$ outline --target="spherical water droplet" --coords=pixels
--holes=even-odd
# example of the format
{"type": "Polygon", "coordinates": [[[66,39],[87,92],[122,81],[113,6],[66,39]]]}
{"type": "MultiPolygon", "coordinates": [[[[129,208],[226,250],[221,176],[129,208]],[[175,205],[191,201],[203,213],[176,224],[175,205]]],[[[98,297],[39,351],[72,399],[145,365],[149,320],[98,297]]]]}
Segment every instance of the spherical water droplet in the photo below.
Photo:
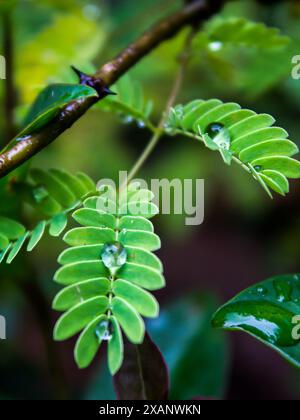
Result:
{"type": "Polygon", "coordinates": [[[214,52],[221,50],[223,46],[222,42],[218,41],[214,41],[209,44],[209,49],[214,52]]]}
{"type": "Polygon", "coordinates": [[[126,124],[131,124],[133,121],[133,117],[130,116],[126,116],[123,118],[123,122],[126,124]]]}
{"type": "Polygon", "coordinates": [[[273,283],[273,287],[274,287],[277,298],[278,301],[282,303],[283,302],[287,302],[291,301],[292,289],[290,282],[286,280],[282,279],[275,279],[273,283]]]}
{"type": "Polygon", "coordinates": [[[109,242],[111,243],[106,243],[103,247],[101,254],[101,258],[103,263],[107,268],[112,269],[117,269],[124,265],[126,263],[127,257],[127,252],[123,245],[118,242],[109,242]]]}
{"type": "Polygon", "coordinates": [[[112,328],[110,322],[107,320],[102,320],[97,326],[95,330],[95,334],[99,341],[99,342],[104,341],[109,341],[112,337],[112,328]]]}
{"type": "Polygon", "coordinates": [[[205,132],[213,139],[224,129],[224,125],[220,123],[212,123],[206,128],[205,132]]]}
{"type": "Polygon", "coordinates": [[[268,289],[264,288],[266,287],[260,286],[258,288],[257,286],[256,292],[259,294],[264,296],[268,294],[268,289]]]}
{"type": "Polygon", "coordinates": [[[219,148],[226,150],[230,149],[231,142],[231,138],[229,130],[222,124],[220,123],[212,123],[206,128],[206,132],[213,141],[217,144],[219,148]]]}
{"type": "Polygon", "coordinates": [[[254,170],[257,172],[259,172],[263,170],[263,167],[260,165],[256,165],[255,167],[254,165],[254,170]]]}
{"type": "Polygon", "coordinates": [[[137,123],[137,126],[142,129],[143,128],[145,128],[145,122],[141,120],[140,119],[137,123]]]}

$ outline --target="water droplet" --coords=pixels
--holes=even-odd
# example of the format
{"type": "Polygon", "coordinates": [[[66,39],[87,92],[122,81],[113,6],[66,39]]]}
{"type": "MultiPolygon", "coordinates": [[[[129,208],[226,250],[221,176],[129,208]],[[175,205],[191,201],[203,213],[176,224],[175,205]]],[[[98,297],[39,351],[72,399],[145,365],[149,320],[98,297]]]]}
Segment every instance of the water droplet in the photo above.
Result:
{"type": "Polygon", "coordinates": [[[27,140],[31,138],[31,136],[30,135],[26,135],[22,137],[18,137],[16,140],[16,142],[19,142],[27,140]]]}
{"type": "Polygon", "coordinates": [[[257,172],[261,172],[263,169],[263,167],[259,165],[255,165],[257,166],[254,166],[254,170],[257,172]]]}
{"type": "Polygon", "coordinates": [[[127,229],[125,228],[123,229],[122,229],[121,233],[126,234],[127,233],[127,229]]]}
{"type": "Polygon", "coordinates": [[[145,122],[141,120],[140,119],[137,123],[137,126],[142,129],[143,128],[145,128],[145,122]]]}
{"type": "Polygon", "coordinates": [[[292,288],[290,282],[286,280],[282,279],[276,279],[275,281],[274,279],[273,286],[274,288],[277,296],[277,300],[282,303],[283,302],[287,302],[291,301],[292,288]]]}
{"type": "Polygon", "coordinates": [[[127,257],[127,252],[123,245],[118,242],[109,242],[111,243],[106,243],[103,247],[101,254],[101,258],[103,262],[104,265],[108,268],[112,270],[115,270],[121,267],[126,263],[127,257]]]}
{"type": "Polygon", "coordinates": [[[97,326],[95,330],[95,334],[99,341],[99,342],[104,341],[109,341],[112,337],[112,332],[111,323],[107,320],[102,320],[97,326]]]}
{"type": "Polygon", "coordinates": [[[130,116],[126,116],[123,118],[123,122],[126,124],[131,124],[133,121],[133,117],[130,116]]]}
{"type": "Polygon", "coordinates": [[[221,149],[228,150],[230,149],[231,142],[231,138],[229,130],[222,124],[220,123],[211,123],[206,129],[205,131],[209,136],[221,149]]]}
{"type": "Polygon", "coordinates": [[[214,52],[221,50],[223,46],[222,42],[218,41],[214,41],[209,44],[209,49],[214,52]]]}
{"type": "Polygon", "coordinates": [[[49,194],[47,190],[43,187],[36,187],[38,188],[34,188],[32,193],[33,195],[34,200],[38,203],[41,203],[49,194]]]}
{"type": "Polygon", "coordinates": [[[213,139],[224,129],[224,125],[220,123],[211,123],[205,130],[208,135],[213,139]]]}
{"type": "Polygon", "coordinates": [[[261,295],[266,296],[268,293],[268,289],[262,286],[258,286],[256,290],[257,293],[261,295]]]}
{"type": "Polygon", "coordinates": [[[284,347],[293,346],[299,341],[293,339],[291,332],[292,330],[292,325],[291,321],[294,315],[289,311],[284,309],[277,305],[264,301],[265,302],[254,301],[250,302],[245,301],[241,303],[238,302],[226,305],[216,315],[213,321],[213,325],[218,328],[232,329],[237,330],[244,330],[259,337],[270,344],[284,347]]]}

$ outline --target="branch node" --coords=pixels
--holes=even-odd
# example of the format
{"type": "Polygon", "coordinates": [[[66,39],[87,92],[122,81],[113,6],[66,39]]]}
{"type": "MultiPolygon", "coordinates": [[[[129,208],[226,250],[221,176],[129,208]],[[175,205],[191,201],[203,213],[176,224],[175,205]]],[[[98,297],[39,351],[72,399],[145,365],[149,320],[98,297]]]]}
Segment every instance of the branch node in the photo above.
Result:
{"type": "Polygon", "coordinates": [[[100,99],[102,99],[109,95],[115,95],[117,94],[109,89],[109,88],[102,79],[98,78],[96,78],[81,71],[75,67],[71,66],[72,70],[75,72],[79,79],[80,84],[89,86],[96,90],[100,99]]]}

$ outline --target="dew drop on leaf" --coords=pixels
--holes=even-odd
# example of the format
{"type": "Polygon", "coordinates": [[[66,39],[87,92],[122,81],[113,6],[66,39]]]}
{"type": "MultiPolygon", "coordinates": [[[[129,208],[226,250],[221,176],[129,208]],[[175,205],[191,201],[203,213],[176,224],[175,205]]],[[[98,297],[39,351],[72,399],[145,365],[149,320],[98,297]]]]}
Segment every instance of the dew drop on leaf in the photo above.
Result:
{"type": "Polygon", "coordinates": [[[287,302],[291,301],[292,289],[290,282],[283,279],[277,279],[273,281],[273,286],[276,293],[277,298],[279,302],[287,302]]]}
{"type": "Polygon", "coordinates": [[[254,170],[257,172],[259,172],[263,170],[263,167],[259,165],[255,165],[257,166],[254,166],[254,170]]]}
{"type": "Polygon", "coordinates": [[[229,150],[231,145],[231,138],[229,130],[222,124],[220,123],[212,123],[206,128],[206,132],[209,136],[220,148],[225,150],[229,150]]]}
{"type": "Polygon", "coordinates": [[[107,320],[102,320],[97,326],[95,330],[95,334],[99,341],[99,342],[104,341],[108,341],[112,338],[111,325],[109,321],[107,320]]]}
{"type": "Polygon", "coordinates": [[[116,269],[121,267],[126,263],[127,257],[127,252],[123,245],[118,242],[109,242],[104,245],[101,254],[101,258],[103,263],[107,268],[112,269],[116,269]]]}
{"type": "Polygon", "coordinates": [[[266,287],[259,286],[258,288],[257,286],[256,292],[261,295],[266,296],[268,293],[268,289],[264,288],[266,287]]]}
{"type": "Polygon", "coordinates": [[[291,334],[292,326],[291,319],[292,321],[293,314],[283,309],[279,305],[274,305],[266,301],[262,302],[245,302],[239,303],[233,303],[229,305],[224,309],[219,312],[213,321],[213,325],[218,328],[220,327],[231,330],[243,330],[255,335],[268,342],[273,345],[284,346],[293,346],[298,342],[293,339],[291,334]]]}

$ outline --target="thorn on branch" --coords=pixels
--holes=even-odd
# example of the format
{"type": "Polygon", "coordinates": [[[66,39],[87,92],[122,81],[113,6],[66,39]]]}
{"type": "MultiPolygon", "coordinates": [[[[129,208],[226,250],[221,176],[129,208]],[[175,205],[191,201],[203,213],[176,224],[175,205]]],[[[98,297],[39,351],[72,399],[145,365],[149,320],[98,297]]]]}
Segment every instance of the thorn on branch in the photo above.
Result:
{"type": "Polygon", "coordinates": [[[110,88],[106,85],[102,79],[91,76],[81,71],[75,67],[71,66],[72,70],[75,72],[79,79],[80,84],[89,86],[96,90],[100,99],[102,99],[109,95],[116,95],[116,93],[110,90],[110,88]]]}

